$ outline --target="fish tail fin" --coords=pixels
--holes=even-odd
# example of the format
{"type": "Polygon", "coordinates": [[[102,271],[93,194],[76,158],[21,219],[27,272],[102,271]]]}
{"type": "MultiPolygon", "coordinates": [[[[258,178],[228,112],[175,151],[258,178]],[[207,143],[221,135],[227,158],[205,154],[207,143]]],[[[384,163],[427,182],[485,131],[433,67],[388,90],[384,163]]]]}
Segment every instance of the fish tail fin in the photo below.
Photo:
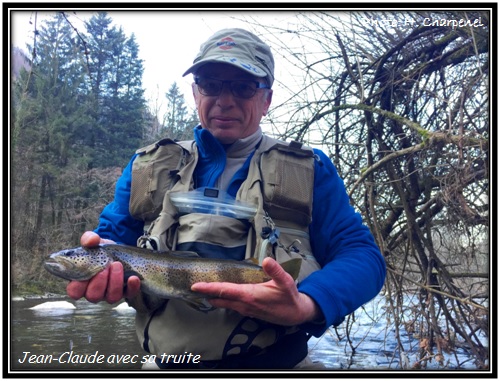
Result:
{"type": "Polygon", "coordinates": [[[301,267],[302,261],[302,259],[298,258],[294,258],[280,264],[285,271],[295,280],[298,278],[301,267]]]}

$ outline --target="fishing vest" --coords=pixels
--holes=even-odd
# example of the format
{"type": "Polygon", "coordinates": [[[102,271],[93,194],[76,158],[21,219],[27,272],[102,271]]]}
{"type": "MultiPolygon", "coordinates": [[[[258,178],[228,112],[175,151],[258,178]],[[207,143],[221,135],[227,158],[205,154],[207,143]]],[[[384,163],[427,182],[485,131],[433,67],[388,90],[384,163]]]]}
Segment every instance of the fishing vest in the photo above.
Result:
{"type": "MultiPolygon", "coordinates": [[[[138,239],[137,246],[160,250],[175,250],[197,242],[228,248],[245,248],[245,258],[256,258],[260,264],[265,257],[271,256],[280,263],[293,258],[301,258],[302,264],[297,283],[320,268],[312,253],[308,230],[312,219],[312,208],[315,156],[312,149],[295,142],[287,143],[264,136],[251,159],[247,177],[237,192],[236,199],[254,205],[256,209],[255,216],[248,221],[244,221],[226,216],[194,213],[180,216],[170,198],[171,193],[190,191],[194,189],[193,175],[198,161],[198,152],[194,141],[175,142],[167,138],[138,150],[132,168],[131,194],[129,208],[132,216],[145,222],[145,234],[138,239]]],[[[131,303],[136,309],[136,328],[139,340],[145,350],[155,355],[192,353],[201,356],[202,361],[221,361],[233,357],[260,353],[299,332],[299,327],[284,327],[243,316],[232,310],[218,308],[208,312],[198,311],[181,300],[155,300],[142,293],[139,306],[131,303]]],[[[297,362],[307,355],[307,343],[306,352],[300,354],[297,362]]],[[[293,351],[291,343],[287,350],[293,351]]]]}

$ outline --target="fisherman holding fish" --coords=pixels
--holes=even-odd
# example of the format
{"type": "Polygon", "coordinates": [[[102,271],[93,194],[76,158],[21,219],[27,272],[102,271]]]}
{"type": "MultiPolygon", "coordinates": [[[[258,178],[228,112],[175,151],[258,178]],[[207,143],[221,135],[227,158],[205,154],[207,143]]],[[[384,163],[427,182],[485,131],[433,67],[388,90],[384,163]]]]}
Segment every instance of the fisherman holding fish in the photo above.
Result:
{"type": "MultiPolygon", "coordinates": [[[[269,46],[253,34],[242,29],[224,29],[207,39],[184,76],[192,73],[194,80],[192,87],[200,122],[194,130],[194,140],[179,142],[165,139],[136,151],[117,183],[114,201],[103,209],[97,230],[82,234],[82,248],[101,252],[100,266],[90,280],[72,280],[66,291],[72,299],[85,298],[92,302],[116,303],[123,298],[136,309],[136,332],[144,350],[157,356],[156,367],[160,369],[196,368],[201,369],[319,369],[321,364],[313,363],[308,356],[307,340],[311,335],[319,337],[331,326],[339,325],[346,316],[377,295],[385,280],[385,263],[369,230],[351,206],[342,181],[331,161],[322,151],[304,146],[297,142],[283,142],[263,134],[259,122],[267,114],[273,96],[274,60],[269,46]],[[174,364],[161,362],[162,354],[198,354],[201,361],[195,364],[174,364]],[[252,279],[248,274],[229,278],[230,273],[246,274],[235,263],[244,264],[265,277],[252,279]],[[145,252],[163,255],[163,259],[147,259],[145,252]],[[123,245],[138,247],[136,251],[125,249],[123,245]]],[[[66,264],[51,264],[63,273],[70,257],[81,254],[73,251],[58,256],[67,258],[66,264]]]]}

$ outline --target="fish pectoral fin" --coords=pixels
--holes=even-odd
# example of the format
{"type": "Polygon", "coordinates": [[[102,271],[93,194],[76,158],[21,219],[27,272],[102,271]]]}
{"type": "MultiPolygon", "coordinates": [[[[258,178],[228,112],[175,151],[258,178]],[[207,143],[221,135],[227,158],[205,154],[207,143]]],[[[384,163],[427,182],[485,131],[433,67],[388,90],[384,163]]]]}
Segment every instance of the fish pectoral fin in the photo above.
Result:
{"type": "Polygon", "coordinates": [[[210,311],[217,309],[211,305],[205,297],[191,296],[183,298],[183,299],[190,307],[198,311],[199,311],[207,313],[210,311]]]}
{"type": "Polygon", "coordinates": [[[143,276],[136,271],[132,270],[125,270],[124,273],[124,285],[126,285],[128,281],[128,279],[132,276],[136,276],[140,278],[142,280],[144,279],[143,276]]]}
{"type": "Polygon", "coordinates": [[[302,261],[300,258],[294,258],[280,264],[285,271],[295,280],[298,278],[301,267],[302,261]]]}

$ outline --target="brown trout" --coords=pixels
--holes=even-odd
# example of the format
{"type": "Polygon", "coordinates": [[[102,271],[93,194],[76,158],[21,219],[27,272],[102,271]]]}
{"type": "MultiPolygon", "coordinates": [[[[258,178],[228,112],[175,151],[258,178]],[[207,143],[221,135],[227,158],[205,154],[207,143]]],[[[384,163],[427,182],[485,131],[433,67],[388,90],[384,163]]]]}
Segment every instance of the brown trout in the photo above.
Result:
{"type": "MultiPolygon", "coordinates": [[[[212,309],[206,302],[207,296],[191,291],[191,286],[197,282],[226,282],[242,284],[247,283],[261,283],[270,280],[259,265],[245,261],[239,261],[224,259],[201,258],[194,252],[157,251],[118,244],[104,244],[91,248],[81,247],[64,250],[51,254],[44,265],[45,269],[54,275],[67,280],[88,280],[115,261],[122,262],[126,276],[137,275],[141,280],[141,290],[147,294],[163,299],[181,299],[200,310],[207,310],[212,309]]],[[[301,264],[301,259],[292,259],[280,265],[296,280],[298,276],[301,264]]]]}

